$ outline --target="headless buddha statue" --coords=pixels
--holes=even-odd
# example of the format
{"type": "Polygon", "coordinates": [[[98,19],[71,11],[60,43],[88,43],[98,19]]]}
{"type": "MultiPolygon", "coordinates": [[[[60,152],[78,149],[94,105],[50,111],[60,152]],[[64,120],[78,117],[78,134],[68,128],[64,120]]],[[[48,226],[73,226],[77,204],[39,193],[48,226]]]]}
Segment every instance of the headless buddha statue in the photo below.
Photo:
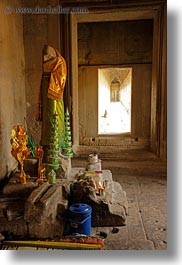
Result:
{"type": "Polygon", "coordinates": [[[49,144],[52,126],[51,125],[52,118],[55,113],[58,115],[58,135],[60,148],[62,148],[64,144],[64,108],[63,95],[67,72],[65,60],[55,48],[45,45],[43,51],[43,71],[41,83],[40,99],[39,110],[39,115],[38,120],[42,122],[41,139],[40,143],[43,147],[45,152],[44,161],[46,160],[46,151],[49,144]]]}

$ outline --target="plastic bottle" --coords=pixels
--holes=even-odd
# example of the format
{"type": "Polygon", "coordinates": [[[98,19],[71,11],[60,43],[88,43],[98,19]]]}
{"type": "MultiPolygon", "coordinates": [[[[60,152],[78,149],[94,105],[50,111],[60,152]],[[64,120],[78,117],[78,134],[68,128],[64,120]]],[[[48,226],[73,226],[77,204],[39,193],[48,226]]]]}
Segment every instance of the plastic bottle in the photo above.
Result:
{"type": "Polygon", "coordinates": [[[53,169],[49,172],[48,176],[48,180],[49,184],[56,184],[56,174],[54,170],[53,169]]]}

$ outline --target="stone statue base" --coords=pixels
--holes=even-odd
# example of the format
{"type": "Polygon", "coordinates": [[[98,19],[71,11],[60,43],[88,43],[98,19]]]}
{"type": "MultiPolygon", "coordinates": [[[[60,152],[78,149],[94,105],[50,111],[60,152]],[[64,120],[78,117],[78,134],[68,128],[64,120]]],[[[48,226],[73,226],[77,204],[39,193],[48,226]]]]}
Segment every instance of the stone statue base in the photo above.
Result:
{"type": "Polygon", "coordinates": [[[71,204],[79,202],[89,204],[92,208],[92,214],[91,218],[92,222],[92,227],[97,226],[119,226],[126,225],[127,217],[128,205],[125,192],[119,183],[112,180],[112,175],[110,170],[103,170],[103,178],[107,184],[103,193],[98,194],[94,188],[90,186],[81,186],[79,181],[75,181],[75,177],[81,169],[79,168],[72,168],[68,179],[57,179],[56,184],[52,185],[46,182],[39,184],[36,183],[34,178],[29,177],[29,182],[25,185],[17,184],[16,181],[17,177],[10,180],[10,183],[3,188],[4,194],[0,204],[2,210],[0,213],[0,233],[6,232],[4,230],[12,236],[22,236],[30,238],[55,238],[56,236],[61,237],[64,233],[65,225],[67,221],[67,216],[68,208],[71,204]],[[73,191],[70,187],[74,187],[73,191]]]}

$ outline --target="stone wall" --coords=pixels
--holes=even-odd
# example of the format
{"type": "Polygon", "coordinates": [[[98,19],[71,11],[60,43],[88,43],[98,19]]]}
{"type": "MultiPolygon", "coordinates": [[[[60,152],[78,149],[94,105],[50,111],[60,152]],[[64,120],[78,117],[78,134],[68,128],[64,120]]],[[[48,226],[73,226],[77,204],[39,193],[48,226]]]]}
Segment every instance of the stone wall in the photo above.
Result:
{"type": "MultiPolygon", "coordinates": [[[[150,143],[151,100],[152,74],[152,54],[153,32],[153,22],[150,18],[146,20],[102,22],[78,23],[78,105],[79,127],[79,154],[84,154],[87,150],[94,153],[94,146],[98,147],[97,152],[104,153],[104,148],[109,146],[109,151],[117,152],[123,149],[149,149],[150,143]],[[114,67],[122,69],[128,67],[132,69],[131,88],[131,134],[119,134],[117,135],[111,134],[103,136],[98,130],[98,73],[99,69],[115,68],[114,67]]],[[[101,95],[102,101],[106,96],[106,89],[101,95]]],[[[124,118],[124,113],[120,112],[121,118],[118,116],[118,120],[124,118]]],[[[118,81],[122,82],[121,76],[117,74],[118,81]]],[[[105,104],[104,109],[110,108],[105,104]]],[[[104,81],[103,86],[106,86],[104,81]]],[[[100,19],[102,18],[100,14],[100,19]]]]}
{"type": "Polygon", "coordinates": [[[124,64],[145,63],[152,63],[152,52],[153,30],[153,24],[152,20],[148,19],[149,20],[125,21],[103,22],[81,23],[78,24],[78,62],[79,66],[84,65],[120,65],[124,64]]]}
{"type": "MultiPolygon", "coordinates": [[[[41,123],[37,122],[39,94],[41,81],[42,71],[42,52],[44,45],[48,44],[60,50],[59,23],[59,15],[55,13],[55,14],[38,13],[36,14],[24,14],[23,18],[24,24],[24,37],[25,59],[25,66],[26,64],[25,73],[25,85],[26,89],[27,111],[27,117],[28,127],[31,134],[34,140],[37,144],[40,142],[41,130],[41,123]]],[[[26,7],[36,8],[37,7],[53,7],[51,8],[58,6],[58,0],[35,0],[31,1],[23,0],[23,6],[26,7]]]]}
{"type": "Polygon", "coordinates": [[[12,5],[10,2],[11,1],[3,0],[0,3],[0,48],[1,52],[0,67],[0,180],[10,173],[16,166],[16,162],[11,153],[11,147],[10,143],[11,131],[12,127],[18,123],[24,123],[24,117],[26,117],[25,90],[25,71],[24,73],[25,66],[24,57],[23,34],[23,20],[21,14],[14,13],[13,8],[16,7],[20,7],[20,0],[14,0],[12,5]],[[7,6],[9,9],[4,10],[7,6]]]}

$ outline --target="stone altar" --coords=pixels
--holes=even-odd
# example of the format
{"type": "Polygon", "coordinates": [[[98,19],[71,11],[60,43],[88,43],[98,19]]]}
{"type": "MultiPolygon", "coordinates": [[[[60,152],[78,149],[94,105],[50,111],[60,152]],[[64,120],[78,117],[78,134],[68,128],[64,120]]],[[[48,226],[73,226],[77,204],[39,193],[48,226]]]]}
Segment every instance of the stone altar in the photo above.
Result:
{"type": "Polygon", "coordinates": [[[38,185],[32,182],[30,177],[28,185],[17,184],[13,178],[3,189],[4,193],[0,199],[0,205],[2,210],[0,213],[0,231],[3,235],[4,230],[14,236],[20,236],[32,238],[53,238],[63,235],[66,221],[68,207],[73,203],[79,202],[86,203],[92,206],[92,226],[119,226],[126,225],[126,218],[128,209],[128,205],[125,192],[119,183],[112,180],[112,174],[110,170],[102,170],[103,174],[103,178],[107,183],[103,195],[96,195],[90,187],[77,190],[76,185],[75,177],[82,168],[72,168],[71,170],[70,177],[66,179],[57,179],[56,184],[52,185],[46,182],[38,185]],[[75,189],[71,195],[70,186],[74,183],[75,189]],[[25,196],[21,197],[21,191],[25,196]]]}

